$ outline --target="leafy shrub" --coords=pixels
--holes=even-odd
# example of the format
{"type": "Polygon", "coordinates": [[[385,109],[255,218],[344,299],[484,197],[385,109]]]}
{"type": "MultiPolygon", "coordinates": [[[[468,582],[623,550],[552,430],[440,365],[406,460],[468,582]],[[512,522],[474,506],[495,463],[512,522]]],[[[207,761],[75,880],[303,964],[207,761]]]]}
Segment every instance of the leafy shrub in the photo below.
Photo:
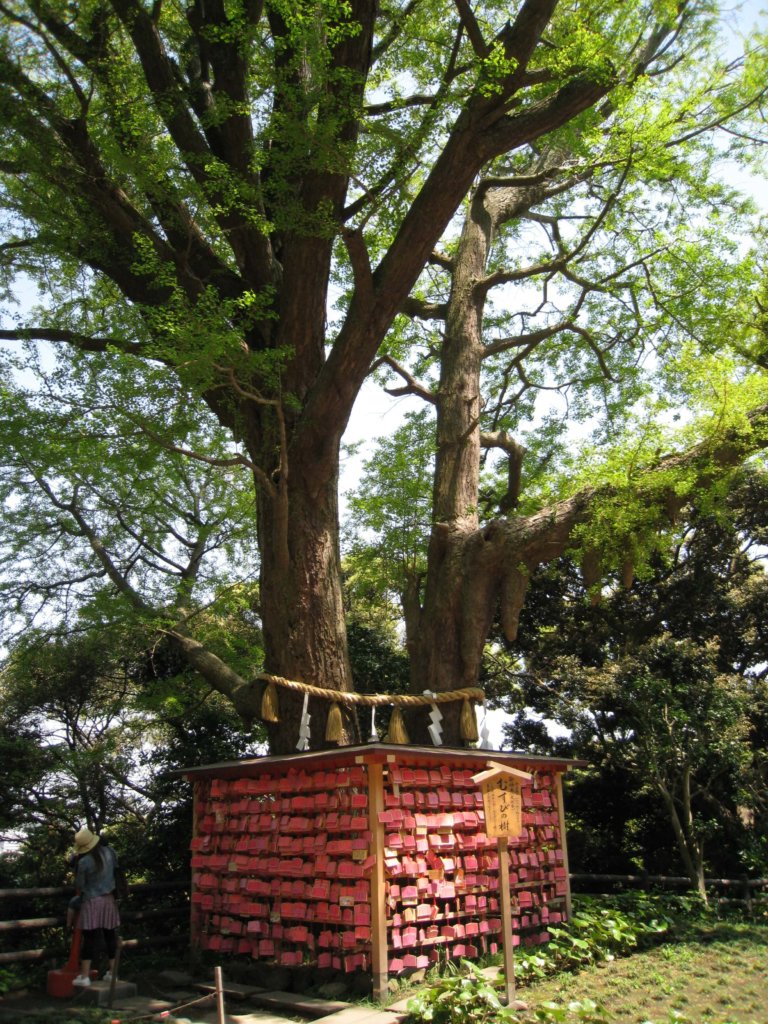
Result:
{"type": "MultiPolygon", "coordinates": [[[[462,961],[459,974],[455,969],[436,984],[408,1001],[409,1020],[415,1024],[468,1024],[523,1024],[533,1019],[523,1011],[503,1005],[495,989],[484,977],[481,970],[470,961],[462,961]]],[[[581,1001],[573,1001],[564,1006],[554,1002],[546,1002],[536,1009],[533,1018],[537,1024],[609,1024],[610,1020],[604,1007],[589,998],[581,1001]]]]}
{"type": "MultiPolygon", "coordinates": [[[[611,897],[578,897],[572,919],[561,928],[549,928],[552,940],[542,947],[515,950],[515,976],[519,984],[530,983],[548,976],[624,956],[673,936],[677,939],[704,926],[707,933],[717,913],[697,896],[688,894],[674,896],[631,892],[611,897]]],[[[409,1024],[571,1024],[609,1024],[613,1018],[605,1006],[588,998],[563,1004],[552,1001],[542,1003],[533,1010],[516,1009],[502,1005],[496,990],[476,964],[462,961],[461,968],[448,964],[447,974],[408,1002],[409,1024]]],[[[695,1024],[678,1009],[668,1009],[662,1022],[647,1020],[642,1024],[695,1024]]]]}
{"type": "Polygon", "coordinates": [[[515,1024],[519,1019],[514,1010],[503,1005],[494,987],[484,978],[480,968],[468,961],[461,961],[461,973],[456,973],[456,969],[440,978],[436,984],[409,1000],[407,1006],[410,1019],[435,1024],[497,1024],[515,1024]]]}
{"type": "Polygon", "coordinates": [[[21,987],[19,981],[17,973],[12,968],[0,967],[0,997],[17,988],[21,987]]]}
{"type": "Polygon", "coordinates": [[[578,900],[579,906],[563,928],[549,927],[551,940],[544,946],[531,950],[517,951],[515,957],[516,976],[523,984],[560,971],[575,970],[594,963],[612,960],[617,956],[624,956],[666,934],[672,925],[672,920],[664,911],[658,899],[644,894],[632,894],[632,902],[621,897],[607,904],[605,899],[582,897],[578,900]],[[618,903],[623,903],[626,909],[621,909],[618,903]]]}
{"type": "MultiPolygon", "coordinates": [[[[515,975],[518,983],[525,984],[562,971],[577,970],[585,966],[627,955],[635,949],[658,939],[670,930],[673,920],[665,912],[660,899],[643,893],[633,893],[610,900],[594,897],[579,897],[577,909],[563,928],[550,927],[551,941],[532,950],[518,949],[515,954],[515,975]]],[[[492,984],[487,981],[478,966],[463,960],[461,973],[454,967],[433,986],[408,1001],[409,1013],[413,1019],[434,1024],[464,1024],[467,1020],[483,1024],[487,1021],[511,1022],[520,1020],[512,1010],[502,1005],[492,984]]],[[[541,1021],[579,1020],[597,1022],[605,1020],[603,1008],[585,1004],[574,1004],[564,1007],[545,1003],[550,1017],[538,1017],[541,1021]]]]}

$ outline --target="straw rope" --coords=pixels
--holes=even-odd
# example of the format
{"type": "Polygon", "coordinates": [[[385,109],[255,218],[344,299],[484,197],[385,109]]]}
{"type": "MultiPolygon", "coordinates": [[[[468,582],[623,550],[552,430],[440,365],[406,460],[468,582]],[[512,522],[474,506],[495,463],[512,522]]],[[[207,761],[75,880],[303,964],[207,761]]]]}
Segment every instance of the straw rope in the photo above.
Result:
{"type": "Polygon", "coordinates": [[[306,683],[291,680],[261,672],[255,679],[303,693],[309,693],[311,697],[323,698],[346,705],[377,706],[387,705],[405,707],[447,703],[464,699],[482,703],[485,699],[484,690],[473,687],[421,695],[399,694],[364,694],[319,687],[306,683]]]}
{"type": "MultiPolygon", "coordinates": [[[[330,706],[326,722],[325,739],[330,742],[344,742],[344,730],[341,706],[364,706],[371,707],[388,706],[393,709],[386,738],[388,742],[407,744],[409,740],[402,714],[403,707],[421,707],[457,701],[463,701],[460,718],[460,736],[469,743],[478,741],[478,730],[474,707],[475,703],[484,703],[485,696],[481,688],[471,687],[437,693],[428,690],[423,695],[403,694],[367,694],[329,689],[260,672],[255,678],[266,684],[262,699],[260,718],[266,722],[276,723],[280,721],[279,711],[278,688],[282,687],[305,695],[299,737],[298,749],[307,749],[309,733],[309,716],[307,712],[307,700],[309,696],[330,701],[330,706]]],[[[438,721],[430,725],[430,730],[437,730],[436,744],[440,742],[439,720],[441,716],[438,711],[438,721]]]]}

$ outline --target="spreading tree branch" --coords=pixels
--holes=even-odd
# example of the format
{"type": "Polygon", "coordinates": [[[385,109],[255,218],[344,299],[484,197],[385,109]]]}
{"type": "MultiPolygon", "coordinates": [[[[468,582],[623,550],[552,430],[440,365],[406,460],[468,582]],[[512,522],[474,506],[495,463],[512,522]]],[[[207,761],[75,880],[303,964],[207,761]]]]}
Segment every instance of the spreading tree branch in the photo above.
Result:
{"type": "Polygon", "coordinates": [[[485,59],[488,55],[489,47],[484,38],[482,32],[468,0],[454,0],[457,9],[468,38],[476,55],[481,59],[485,59]]]}
{"type": "Polygon", "coordinates": [[[408,395],[414,395],[432,404],[436,404],[437,396],[429,389],[418,382],[407,369],[400,365],[393,357],[386,355],[376,360],[371,368],[371,373],[383,365],[387,365],[405,381],[405,387],[394,389],[385,389],[389,395],[398,397],[408,395]]]}
{"type": "Polygon", "coordinates": [[[146,358],[146,347],[142,343],[130,342],[117,338],[101,338],[90,336],[71,330],[48,328],[34,328],[21,327],[14,329],[0,329],[0,340],[9,341],[43,341],[66,344],[84,352],[104,353],[112,349],[142,358],[146,358]]]}

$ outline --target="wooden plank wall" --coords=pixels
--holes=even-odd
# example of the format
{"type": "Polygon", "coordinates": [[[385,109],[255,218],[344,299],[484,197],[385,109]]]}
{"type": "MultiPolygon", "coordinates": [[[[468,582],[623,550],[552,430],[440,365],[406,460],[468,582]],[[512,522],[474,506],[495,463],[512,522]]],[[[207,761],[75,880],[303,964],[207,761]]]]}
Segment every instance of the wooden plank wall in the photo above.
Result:
{"type": "MultiPolygon", "coordinates": [[[[348,973],[358,970],[372,973],[375,994],[383,994],[388,976],[451,958],[474,957],[500,949],[501,929],[497,840],[485,836],[481,793],[467,765],[447,759],[439,768],[409,762],[407,751],[384,762],[304,770],[275,768],[250,778],[204,778],[196,783],[196,832],[192,841],[192,934],[199,947],[295,967],[309,962],[348,973]]],[[[523,790],[523,835],[509,841],[514,943],[533,944],[548,941],[547,925],[564,920],[569,895],[559,773],[538,769],[523,790]]]]}

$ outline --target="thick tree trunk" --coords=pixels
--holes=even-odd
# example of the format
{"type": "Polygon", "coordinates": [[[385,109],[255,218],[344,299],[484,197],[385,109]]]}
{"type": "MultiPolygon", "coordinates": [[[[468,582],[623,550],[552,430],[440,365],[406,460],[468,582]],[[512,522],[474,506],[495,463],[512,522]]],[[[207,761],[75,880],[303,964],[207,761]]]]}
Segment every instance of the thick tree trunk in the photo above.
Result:
{"type": "MultiPolygon", "coordinates": [[[[338,466],[311,476],[298,459],[286,462],[283,478],[275,478],[275,494],[266,494],[264,488],[259,488],[258,527],[261,556],[260,601],[266,672],[323,687],[349,691],[354,689],[347,647],[338,541],[338,466]]],[[[269,726],[270,746],[272,753],[295,752],[304,697],[283,689],[279,691],[280,722],[269,726]]],[[[329,706],[327,701],[309,701],[311,749],[325,747],[325,729],[329,706]]],[[[345,732],[342,743],[358,739],[355,715],[344,714],[345,732]]]]}
{"type": "MultiPolygon", "coordinates": [[[[410,636],[413,689],[441,691],[477,685],[483,651],[502,588],[511,588],[523,598],[528,574],[513,568],[523,558],[496,523],[480,530],[478,513],[481,439],[481,373],[484,348],[482,336],[485,294],[479,283],[483,280],[496,226],[512,212],[536,198],[516,190],[480,188],[473,196],[454,263],[442,353],[440,386],[437,395],[437,450],[433,494],[433,525],[429,548],[427,581],[416,636],[410,636]]],[[[445,715],[444,742],[459,744],[458,708],[451,705],[445,715]]],[[[413,714],[409,723],[411,733],[420,740],[426,740],[426,718],[413,714]]]]}
{"type": "MultiPolygon", "coordinates": [[[[473,617],[490,627],[487,577],[481,581],[471,564],[472,539],[478,527],[478,489],[480,450],[480,384],[483,302],[475,297],[473,287],[483,273],[492,231],[491,219],[483,205],[482,198],[476,195],[465,223],[455,262],[442,355],[440,384],[437,400],[437,449],[433,493],[433,528],[429,547],[427,581],[416,637],[410,637],[412,689],[440,691],[453,689],[476,680],[471,639],[463,621],[469,591],[484,590],[483,596],[473,593],[473,617]]],[[[458,742],[458,716],[456,707],[443,705],[445,742],[452,745],[458,742]]],[[[427,719],[423,712],[413,712],[408,718],[409,735],[418,742],[428,742],[427,719]]]]}

